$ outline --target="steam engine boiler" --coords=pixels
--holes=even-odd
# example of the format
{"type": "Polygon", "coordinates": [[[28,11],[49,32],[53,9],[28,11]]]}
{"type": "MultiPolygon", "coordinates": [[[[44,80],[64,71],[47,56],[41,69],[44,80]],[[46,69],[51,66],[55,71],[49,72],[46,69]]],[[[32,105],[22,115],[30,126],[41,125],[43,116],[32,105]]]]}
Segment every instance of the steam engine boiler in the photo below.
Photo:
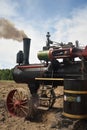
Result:
{"type": "Polygon", "coordinates": [[[63,95],[63,115],[67,117],[79,119],[87,118],[87,67],[87,47],[83,48],[79,47],[78,41],[77,40],[75,46],[74,44],[70,42],[66,44],[62,43],[58,43],[50,40],[50,33],[48,32],[46,36],[47,38],[46,44],[42,49],[42,50],[37,53],[37,56],[41,63],[37,64],[30,64],[29,58],[30,46],[31,39],[27,38],[23,38],[23,51],[19,51],[17,54],[17,64],[14,68],[13,73],[13,78],[16,83],[27,83],[31,94],[32,101],[30,102],[29,103],[29,98],[25,91],[26,90],[17,89],[13,90],[8,94],[7,101],[7,106],[8,110],[12,115],[25,116],[28,114],[26,113],[30,114],[30,105],[31,103],[34,108],[34,109],[38,109],[42,107],[49,109],[50,108],[54,105],[56,98],[55,94],[54,89],[59,86],[64,86],[63,95]]]}

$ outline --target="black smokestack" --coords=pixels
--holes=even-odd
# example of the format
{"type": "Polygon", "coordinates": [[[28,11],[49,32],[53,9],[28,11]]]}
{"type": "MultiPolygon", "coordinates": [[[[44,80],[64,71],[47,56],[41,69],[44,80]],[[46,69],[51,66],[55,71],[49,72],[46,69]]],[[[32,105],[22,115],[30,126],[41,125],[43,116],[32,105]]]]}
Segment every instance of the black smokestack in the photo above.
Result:
{"type": "Polygon", "coordinates": [[[27,38],[23,38],[23,46],[24,58],[23,64],[25,65],[29,64],[29,59],[30,47],[30,43],[31,39],[27,38]]]}

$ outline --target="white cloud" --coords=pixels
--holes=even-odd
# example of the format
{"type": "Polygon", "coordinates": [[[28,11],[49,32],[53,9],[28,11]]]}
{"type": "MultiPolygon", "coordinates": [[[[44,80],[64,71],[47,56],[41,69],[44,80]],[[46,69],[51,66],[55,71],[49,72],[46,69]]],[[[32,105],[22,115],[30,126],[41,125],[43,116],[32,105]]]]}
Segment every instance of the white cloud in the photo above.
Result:
{"type": "Polygon", "coordinates": [[[66,42],[70,41],[73,42],[77,40],[79,40],[81,43],[86,45],[87,43],[87,21],[86,23],[87,19],[87,7],[86,7],[82,9],[78,9],[74,10],[73,14],[72,12],[72,17],[68,18],[64,18],[57,22],[55,26],[56,31],[54,35],[55,35],[54,37],[61,42],[62,41],[66,42]]]}
{"type": "Polygon", "coordinates": [[[17,10],[15,10],[19,7],[18,6],[17,2],[15,2],[11,0],[0,0],[0,17],[5,17],[6,18],[10,17],[14,17],[18,15],[17,12],[17,10]]]}
{"type": "Polygon", "coordinates": [[[16,55],[19,50],[22,49],[22,44],[16,41],[10,40],[1,39],[0,42],[0,67],[3,68],[3,67],[6,68],[13,68],[16,64],[16,55]]]}

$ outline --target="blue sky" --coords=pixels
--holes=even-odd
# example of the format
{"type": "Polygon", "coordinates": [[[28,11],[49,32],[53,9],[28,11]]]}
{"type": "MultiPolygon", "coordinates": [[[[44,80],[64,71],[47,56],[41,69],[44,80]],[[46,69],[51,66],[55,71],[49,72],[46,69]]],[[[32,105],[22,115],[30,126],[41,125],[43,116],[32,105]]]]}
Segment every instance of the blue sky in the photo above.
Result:
{"type": "MultiPolygon", "coordinates": [[[[46,33],[49,31],[51,34],[51,39],[54,41],[61,42],[66,42],[66,43],[70,41],[75,42],[75,40],[79,40],[81,45],[86,45],[87,43],[87,35],[86,37],[87,31],[87,22],[86,24],[87,18],[87,0],[0,0],[0,19],[4,18],[8,20],[19,30],[23,30],[27,35],[27,36],[31,38],[31,44],[30,59],[30,63],[33,63],[38,62],[37,56],[36,55],[38,51],[42,49],[42,48],[45,44],[46,40],[46,33]]],[[[22,42],[19,42],[11,39],[7,39],[1,38],[0,41],[0,68],[13,68],[16,64],[16,54],[21,48],[22,50],[22,42]]],[[[1,25],[0,28],[1,30],[1,25]]]]}

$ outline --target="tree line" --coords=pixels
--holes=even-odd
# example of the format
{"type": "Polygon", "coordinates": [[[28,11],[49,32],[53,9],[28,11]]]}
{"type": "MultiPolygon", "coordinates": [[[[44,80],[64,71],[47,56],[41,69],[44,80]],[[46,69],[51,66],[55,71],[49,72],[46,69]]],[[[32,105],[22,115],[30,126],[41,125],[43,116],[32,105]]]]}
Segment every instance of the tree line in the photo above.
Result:
{"type": "Polygon", "coordinates": [[[0,80],[13,80],[13,78],[12,73],[13,69],[0,69],[0,80]]]}

